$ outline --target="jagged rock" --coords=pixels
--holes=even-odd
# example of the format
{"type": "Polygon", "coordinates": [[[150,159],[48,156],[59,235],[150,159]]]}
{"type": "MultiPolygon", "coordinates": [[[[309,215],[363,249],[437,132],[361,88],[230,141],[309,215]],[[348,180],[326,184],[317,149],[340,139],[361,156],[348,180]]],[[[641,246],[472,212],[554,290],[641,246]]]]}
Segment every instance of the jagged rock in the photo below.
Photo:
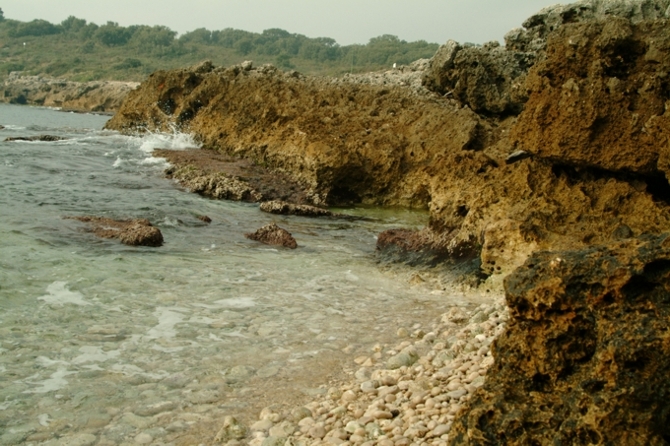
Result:
{"type": "Polygon", "coordinates": [[[260,210],[267,213],[285,215],[295,215],[309,217],[330,217],[336,215],[326,209],[308,205],[297,205],[278,200],[274,200],[260,203],[260,210]]]}
{"type": "Polygon", "coordinates": [[[480,46],[462,46],[451,39],[439,48],[426,72],[423,83],[425,87],[432,91],[455,98],[478,113],[499,115],[504,114],[519,114],[527,98],[524,86],[526,74],[536,59],[536,53],[530,52],[511,51],[495,42],[480,46]]]}
{"type": "Polygon", "coordinates": [[[635,23],[647,20],[670,18],[670,0],[586,0],[566,5],[555,5],[545,8],[525,21],[522,28],[516,28],[505,35],[505,47],[499,47],[496,41],[483,46],[461,45],[452,40],[441,46],[431,60],[423,81],[424,86],[432,91],[454,97],[479,113],[490,114],[517,114],[522,110],[527,97],[524,85],[527,72],[536,62],[544,59],[548,35],[566,24],[580,22],[593,22],[614,17],[620,17],[635,23]]]}
{"type": "Polygon", "coordinates": [[[662,20],[633,24],[629,19],[611,18],[606,21],[571,24],[561,27],[550,36],[547,51],[547,58],[532,69],[527,82],[530,98],[511,135],[512,142],[519,149],[563,165],[652,176],[660,172],[670,175],[670,151],[668,142],[670,134],[670,21],[662,20]]]}
{"type": "Polygon", "coordinates": [[[52,142],[57,141],[66,140],[67,138],[51,135],[37,135],[39,136],[25,137],[9,137],[4,140],[5,142],[22,141],[33,141],[52,142]]]}
{"type": "Polygon", "coordinates": [[[511,30],[505,37],[506,47],[511,50],[525,52],[535,52],[540,54],[545,50],[548,34],[565,24],[573,23],[601,21],[611,17],[619,17],[629,20],[633,23],[638,23],[644,20],[670,19],[670,0],[584,0],[569,4],[558,4],[546,7],[526,20],[521,27],[511,30]]]}
{"type": "Polygon", "coordinates": [[[297,248],[297,242],[289,232],[279,227],[275,223],[271,223],[262,227],[255,232],[245,234],[246,238],[266,244],[270,245],[281,246],[293,249],[297,248]]]}
{"type": "Polygon", "coordinates": [[[103,217],[85,216],[79,217],[65,217],[87,223],[91,226],[91,231],[97,236],[103,238],[116,238],[124,244],[134,246],[144,246],[157,247],[162,246],[164,240],[161,231],[157,228],[152,226],[148,219],[119,220],[115,220],[103,217]]]}
{"type": "Polygon", "coordinates": [[[0,101],[9,103],[46,106],[78,111],[112,112],[118,109],[127,93],[137,87],[140,83],[132,82],[108,81],[95,81],[83,83],[45,77],[24,75],[20,72],[11,72],[0,89],[0,101]]]}
{"type": "Polygon", "coordinates": [[[670,343],[667,338],[670,326],[670,237],[666,235],[629,240],[604,246],[597,246],[579,251],[537,253],[505,280],[507,303],[510,309],[510,323],[493,347],[494,365],[488,372],[484,386],[475,394],[456,420],[449,436],[452,445],[483,444],[526,445],[531,444],[602,444],[657,445],[667,444],[670,408],[670,343]]]}

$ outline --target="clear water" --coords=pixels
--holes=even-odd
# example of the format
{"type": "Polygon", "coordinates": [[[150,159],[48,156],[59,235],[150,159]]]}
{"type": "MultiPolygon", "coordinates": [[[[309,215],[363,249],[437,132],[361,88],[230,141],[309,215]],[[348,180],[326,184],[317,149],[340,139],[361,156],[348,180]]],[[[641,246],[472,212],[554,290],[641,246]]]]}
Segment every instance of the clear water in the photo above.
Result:
{"type": "Polygon", "coordinates": [[[156,444],[176,444],[195,431],[205,436],[223,415],[231,414],[246,419],[271,402],[300,402],[359,352],[368,352],[376,341],[392,340],[397,327],[426,323],[457,299],[407,285],[408,274],[383,272],[374,261],[375,234],[389,227],[423,225],[427,215],[399,210],[359,209],[348,212],[374,217],[371,221],[352,222],[275,216],[261,213],[255,205],[210,200],[186,192],[162,177],[165,161],[149,156],[153,147],[182,148],[194,145],[187,135],[155,135],[131,137],[100,130],[108,117],[0,104],[0,138],[48,134],[69,138],[58,142],[0,142],[0,445],[29,444],[90,444],[123,444],[143,433],[156,444]],[[100,240],[83,230],[83,224],[63,216],[93,215],[117,218],[149,218],[163,233],[166,243],[162,248],[127,247],[112,240],[100,240]],[[300,246],[297,250],[274,249],[245,239],[243,234],[272,221],[292,232],[300,246]],[[208,226],[196,218],[205,214],[213,220],[208,226]]]}

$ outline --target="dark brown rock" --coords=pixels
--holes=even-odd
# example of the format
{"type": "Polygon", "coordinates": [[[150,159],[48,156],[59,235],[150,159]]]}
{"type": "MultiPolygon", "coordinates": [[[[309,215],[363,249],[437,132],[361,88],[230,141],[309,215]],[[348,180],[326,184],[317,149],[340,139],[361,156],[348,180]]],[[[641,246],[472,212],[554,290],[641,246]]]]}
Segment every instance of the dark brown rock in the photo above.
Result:
{"type": "Polygon", "coordinates": [[[506,297],[510,312],[510,321],[507,329],[494,344],[495,365],[488,371],[484,387],[476,392],[455,423],[450,436],[450,444],[560,445],[666,445],[670,440],[670,337],[670,236],[666,235],[634,239],[577,251],[537,253],[505,280],[506,297]]]}
{"type": "Polygon", "coordinates": [[[205,223],[209,223],[208,224],[212,222],[211,218],[205,215],[200,215],[196,217],[205,223]]]}
{"type": "Polygon", "coordinates": [[[271,223],[262,227],[255,232],[245,234],[246,238],[266,244],[270,245],[281,246],[293,249],[297,248],[297,242],[289,232],[279,227],[275,223],[271,223]]]}
{"type": "Polygon", "coordinates": [[[103,217],[85,216],[79,217],[65,217],[90,224],[90,230],[97,236],[103,238],[115,238],[127,245],[136,246],[144,246],[157,247],[162,246],[164,240],[161,231],[157,228],[152,226],[148,219],[118,220],[103,217]]]}

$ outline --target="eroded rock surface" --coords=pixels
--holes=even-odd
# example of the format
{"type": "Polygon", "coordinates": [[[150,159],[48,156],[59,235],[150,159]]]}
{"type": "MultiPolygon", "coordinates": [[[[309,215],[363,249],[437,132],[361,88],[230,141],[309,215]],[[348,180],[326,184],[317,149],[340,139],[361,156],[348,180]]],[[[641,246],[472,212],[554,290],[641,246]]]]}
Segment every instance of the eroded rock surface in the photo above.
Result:
{"type": "Polygon", "coordinates": [[[494,364],[488,373],[486,382],[465,407],[450,434],[450,444],[504,444],[508,445],[559,444],[581,445],[594,444],[658,445],[668,444],[670,372],[670,237],[666,235],[626,240],[604,246],[597,246],[578,251],[537,253],[505,280],[506,297],[510,312],[508,327],[493,346],[494,364]]]}
{"type": "Polygon", "coordinates": [[[25,76],[20,72],[11,72],[0,91],[0,101],[15,104],[35,105],[60,108],[75,111],[114,112],[119,108],[128,92],[140,85],[135,82],[105,81],[96,81],[83,83],[38,76],[25,76]]]}
{"type": "Polygon", "coordinates": [[[291,180],[287,175],[271,171],[264,167],[253,163],[248,160],[232,157],[213,150],[174,150],[158,149],[153,151],[153,156],[165,158],[172,166],[166,170],[166,176],[174,179],[193,192],[213,198],[238,201],[257,202],[268,200],[288,200],[297,204],[307,202],[307,197],[303,187],[295,181],[291,180]]]}
{"type": "Polygon", "coordinates": [[[245,234],[246,238],[266,244],[277,246],[282,246],[287,248],[294,249],[298,246],[296,241],[293,237],[291,233],[273,223],[271,223],[262,227],[255,232],[245,234]]]}
{"type": "Polygon", "coordinates": [[[66,217],[86,223],[90,225],[90,230],[97,236],[103,238],[113,238],[118,239],[121,243],[132,246],[142,246],[157,247],[162,246],[164,240],[161,231],[155,227],[146,219],[118,220],[103,217],[87,216],[79,217],[66,217]]]}
{"type": "Polygon", "coordinates": [[[600,171],[667,177],[670,171],[670,20],[647,21],[634,24],[624,18],[612,18],[606,21],[572,24],[561,27],[550,36],[547,51],[547,58],[531,71],[526,85],[531,94],[525,110],[512,130],[511,141],[517,148],[560,164],[585,169],[591,168],[600,171]]]}

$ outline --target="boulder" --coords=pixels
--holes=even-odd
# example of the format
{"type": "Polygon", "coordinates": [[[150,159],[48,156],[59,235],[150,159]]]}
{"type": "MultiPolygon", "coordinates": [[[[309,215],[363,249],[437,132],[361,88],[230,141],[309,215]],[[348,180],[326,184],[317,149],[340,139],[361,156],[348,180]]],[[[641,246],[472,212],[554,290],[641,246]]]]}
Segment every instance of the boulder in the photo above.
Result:
{"type": "Polygon", "coordinates": [[[74,219],[89,224],[90,230],[97,236],[103,238],[113,238],[118,239],[121,243],[132,246],[141,246],[158,247],[162,246],[164,240],[161,231],[155,227],[146,219],[118,220],[103,217],[87,216],[81,216],[77,217],[67,217],[65,218],[74,219]]]}
{"type": "Polygon", "coordinates": [[[667,444],[670,421],[670,335],[670,236],[666,234],[629,239],[576,251],[537,253],[505,280],[506,299],[510,310],[509,326],[493,345],[494,365],[489,369],[484,386],[474,394],[456,420],[450,435],[450,445],[489,444],[523,445],[534,444],[603,444],[656,445],[667,444]]]}
{"type": "Polygon", "coordinates": [[[271,223],[262,227],[255,232],[245,234],[246,238],[266,244],[270,245],[288,247],[286,248],[294,249],[298,246],[296,241],[289,232],[279,227],[275,223],[271,223]]]}

